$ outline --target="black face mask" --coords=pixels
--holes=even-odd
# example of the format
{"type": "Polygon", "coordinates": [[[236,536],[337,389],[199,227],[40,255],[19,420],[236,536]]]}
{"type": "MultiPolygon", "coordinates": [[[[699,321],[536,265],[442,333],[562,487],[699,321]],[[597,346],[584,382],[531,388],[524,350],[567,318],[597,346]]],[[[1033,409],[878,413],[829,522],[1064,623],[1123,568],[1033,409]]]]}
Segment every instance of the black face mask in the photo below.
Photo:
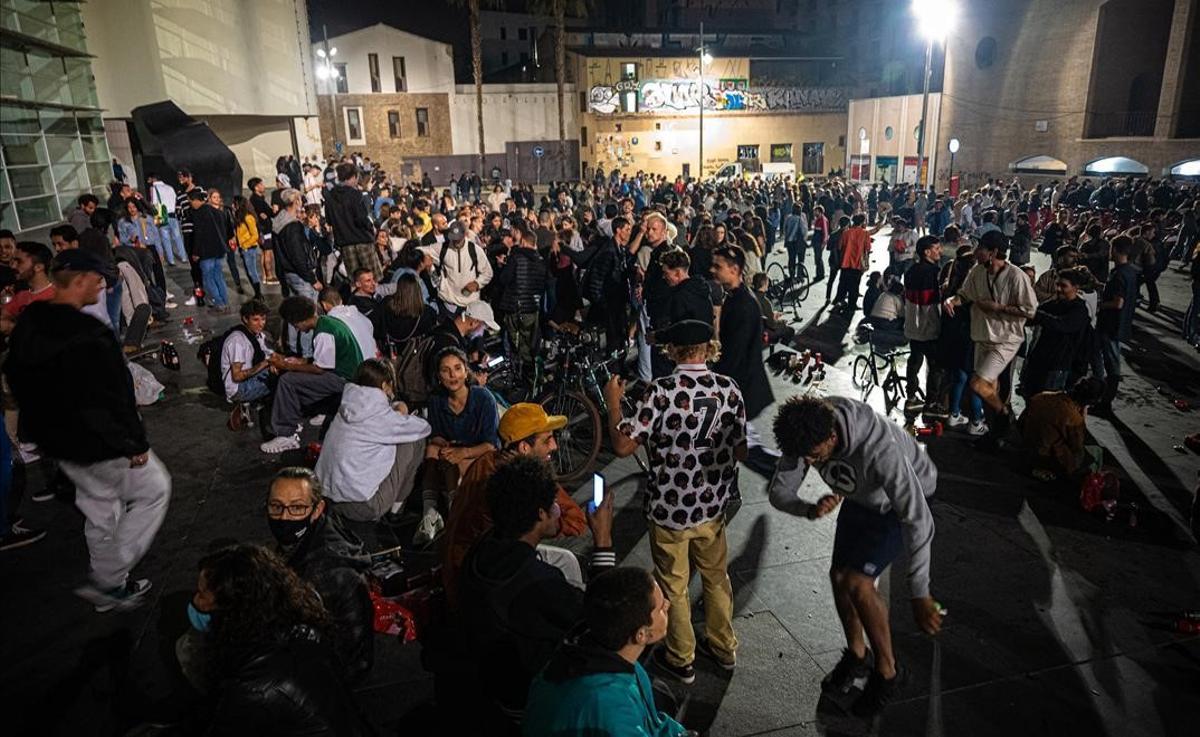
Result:
{"type": "Polygon", "coordinates": [[[312,514],[304,518],[296,520],[268,517],[268,526],[272,535],[281,546],[287,548],[297,545],[309,531],[312,525],[312,514]]]}

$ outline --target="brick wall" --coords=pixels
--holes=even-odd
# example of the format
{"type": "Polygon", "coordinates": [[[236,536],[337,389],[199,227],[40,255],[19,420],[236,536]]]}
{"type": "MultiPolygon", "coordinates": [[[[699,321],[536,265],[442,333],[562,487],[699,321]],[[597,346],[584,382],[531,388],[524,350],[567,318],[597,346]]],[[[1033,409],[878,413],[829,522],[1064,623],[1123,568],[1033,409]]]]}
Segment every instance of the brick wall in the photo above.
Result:
{"type": "Polygon", "coordinates": [[[326,152],[334,152],[334,132],[344,144],[344,150],[361,151],[389,172],[400,173],[402,160],[425,156],[449,155],[452,151],[451,136],[451,121],[448,94],[432,93],[382,93],[378,94],[340,94],[336,96],[337,115],[335,120],[331,107],[331,96],[320,95],[318,102],[320,112],[322,144],[326,152]],[[348,107],[361,107],[366,141],[365,145],[348,145],[346,140],[343,110],[348,107]],[[429,115],[428,136],[417,136],[416,108],[426,108],[429,115]],[[389,134],[388,111],[398,111],[400,123],[400,137],[394,138],[389,134]]]}

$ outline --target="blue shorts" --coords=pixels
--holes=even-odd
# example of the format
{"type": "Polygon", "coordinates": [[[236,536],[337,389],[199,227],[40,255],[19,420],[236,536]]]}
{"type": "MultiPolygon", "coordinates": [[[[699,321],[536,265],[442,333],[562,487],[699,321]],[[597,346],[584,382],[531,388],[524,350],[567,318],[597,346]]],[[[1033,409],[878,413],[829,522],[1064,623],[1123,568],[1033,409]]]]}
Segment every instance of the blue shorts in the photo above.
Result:
{"type": "Polygon", "coordinates": [[[846,569],[876,578],[892,563],[902,550],[903,544],[900,522],[894,511],[882,514],[847,500],[842,503],[837,522],[832,557],[832,567],[846,569]]]}

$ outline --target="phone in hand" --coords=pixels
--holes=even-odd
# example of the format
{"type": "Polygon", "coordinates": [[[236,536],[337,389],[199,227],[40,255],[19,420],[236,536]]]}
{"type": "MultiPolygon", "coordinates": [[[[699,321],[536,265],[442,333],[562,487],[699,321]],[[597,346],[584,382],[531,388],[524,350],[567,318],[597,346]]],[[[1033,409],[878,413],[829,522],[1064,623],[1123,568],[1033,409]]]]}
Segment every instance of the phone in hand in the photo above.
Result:
{"type": "Polygon", "coordinates": [[[603,501],[605,489],[605,480],[604,476],[598,473],[593,473],[592,478],[592,502],[593,508],[599,507],[603,501]]]}

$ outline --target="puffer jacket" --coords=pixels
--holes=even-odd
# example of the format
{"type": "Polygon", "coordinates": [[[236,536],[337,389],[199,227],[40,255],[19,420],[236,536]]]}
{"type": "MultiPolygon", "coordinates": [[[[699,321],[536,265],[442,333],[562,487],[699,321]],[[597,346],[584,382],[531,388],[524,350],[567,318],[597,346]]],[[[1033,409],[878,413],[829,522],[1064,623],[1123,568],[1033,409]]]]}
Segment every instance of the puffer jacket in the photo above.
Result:
{"type": "Polygon", "coordinates": [[[593,735],[600,737],[635,735],[642,737],[678,737],[687,733],[685,727],[669,716],[657,710],[649,677],[640,663],[629,663],[616,653],[598,646],[584,631],[577,631],[563,643],[547,666],[532,682],[523,721],[523,734],[527,737],[574,737],[578,735],[593,735]]]}
{"type": "Polygon", "coordinates": [[[364,720],[351,692],[336,675],[335,659],[316,632],[307,626],[298,625],[276,642],[248,645],[236,660],[239,664],[235,671],[224,678],[219,687],[213,721],[207,733],[214,736],[245,735],[284,737],[364,737],[375,732],[364,720]]]}
{"type": "Polygon", "coordinates": [[[535,313],[540,309],[541,299],[546,287],[547,277],[546,263],[536,250],[528,248],[514,248],[496,280],[503,290],[497,308],[508,313],[535,313]]]}
{"type": "Polygon", "coordinates": [[[364,545],[353,533],[346,529],[339,516],[327,505],[325,513],[315,521],[300,543],[281,552],[290,567],[317,591],[332,621],[330,645],[340,666],[337,670],[347,683],[356,683],[366,676],[373,664],[374,654],[373,608],[365,575],[368,561],[355,557],[364,553],[364,545]]]}

